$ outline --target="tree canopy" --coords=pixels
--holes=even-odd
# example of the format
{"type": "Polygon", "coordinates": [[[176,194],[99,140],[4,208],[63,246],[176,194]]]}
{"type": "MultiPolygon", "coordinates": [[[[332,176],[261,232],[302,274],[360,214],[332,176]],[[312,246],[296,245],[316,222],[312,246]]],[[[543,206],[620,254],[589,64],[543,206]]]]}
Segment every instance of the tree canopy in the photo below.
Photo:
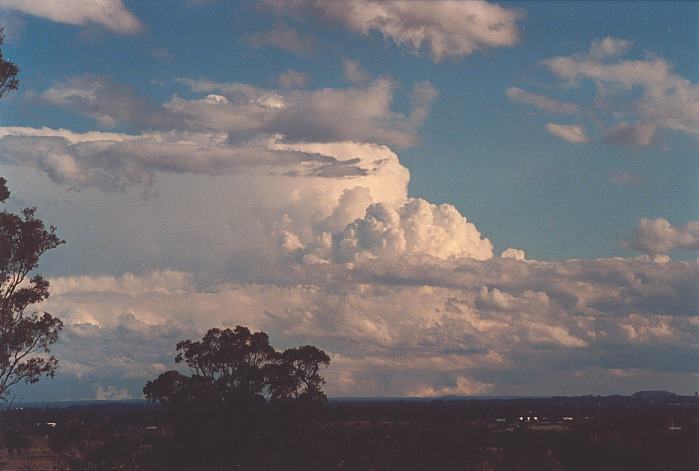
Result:
{"type": "Polygon", "coordinates": [[[311,433],[314,417],[327,398],[321,387],[325,381],[319,372],[331,362],[329,356],[318,348],[308,345],[279,352],[270,345],[268,335],[263,332],[252,332],[246,327],[238,326],[234,329],[210,329],[200,341],[185,340],[177,344],[176,363],[186,365],[189,375],[173,370],[165,372],[146,384],[143,390],[145,398],[165,404],[171,427],[165,454],[168,469],[228,469],[242,462],[252,469],[269,460],[289,463],[292,457],[302,452],[310,443],[302,438],[311,433]]]}
{"type": "Polygon", "coordinates": [[[200,341],[185,340],[178,343],[175,363],[185,363],[192,376],[186,376],[175,370],[167,371],[154,380],[148,382],[144,388],[144,394],[150,400],[169,403],[184,397],[192,397],[193,390],[201,390],[204,385],[225,399],[252,400],[268,399],[272,401],[290,399],[298,399],[311,402],[325,402],[326,397],[322,390],[324,379],[320,374],[321,368],[329,366],[330,358],[324,351],[310,345],[287,349],[283,352],[278,352],[270,345],[268,335],[263,332],[251,332],[247,327],[238,326],[234,329],[210,329],[200,341]]]}

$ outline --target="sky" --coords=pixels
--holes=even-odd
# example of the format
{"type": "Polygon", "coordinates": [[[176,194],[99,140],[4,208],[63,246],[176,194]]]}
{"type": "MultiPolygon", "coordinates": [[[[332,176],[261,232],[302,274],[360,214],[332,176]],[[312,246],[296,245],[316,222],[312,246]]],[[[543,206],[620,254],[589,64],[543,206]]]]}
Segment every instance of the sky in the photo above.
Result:
{"type": "Polygon", "coordinates": [[[665,389],[690,394],[699,388],[699,4],[677,2],[401,2],[284,0],[228,1],[0,0],[0,22],[6,34],[2,53],[20,66],[20,88],[0,100],[0,170],[12,192],[8,209],[36,206],[43,221],[55,225],[67,244],[44,255],[39,270],[50,279],[52,295],[40,308],[60,317],[66,325],[53,352],[61,362],[56,377],[15,391],[19,401],[140,398],[144,382],[173,367],[176,342],[198,338],[209,328],[242,325],[267,332],[277,349],[312,343],[331,355],[325,388],[330,396],[384,396],[626,394],[645,389],[665,389]]]}

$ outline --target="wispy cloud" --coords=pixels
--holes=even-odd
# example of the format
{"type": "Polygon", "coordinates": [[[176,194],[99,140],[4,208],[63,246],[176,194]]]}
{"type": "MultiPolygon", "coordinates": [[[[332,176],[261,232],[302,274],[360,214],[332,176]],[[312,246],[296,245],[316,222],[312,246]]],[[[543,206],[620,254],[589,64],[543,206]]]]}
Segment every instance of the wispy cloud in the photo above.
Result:
{"type": "Polygon", "coordinates": [[[552,123],[547,123],[546,128],[549,133],[565,141],[572,143],[586,143],[590,141],[583,128],[578,125],[564,125],[552,123]]]}

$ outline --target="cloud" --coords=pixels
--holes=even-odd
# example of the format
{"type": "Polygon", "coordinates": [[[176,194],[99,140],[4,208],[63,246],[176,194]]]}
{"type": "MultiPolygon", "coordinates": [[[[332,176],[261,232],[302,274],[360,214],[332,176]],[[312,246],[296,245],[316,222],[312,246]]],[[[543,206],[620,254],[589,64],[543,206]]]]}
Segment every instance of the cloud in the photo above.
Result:
{"type": "MultiPolygon", "coordinates": [[[[360,87],[311,90],[282,90],[266,89],[246,84],[213,82],[208,80],[178,79],[201,97],[190,99],[174,96],[164,103],[155,103],[138,95],[129,87],[115,83],[103,77],[77,76],[56,84],[38,95],[38,100],[56,106],[63,107],[96,120],[104,128],[120,125],[140,130],[204,132],[228,132],[231,142],[280,134],[288,141],[329,142],[350,140],[391,145],[403,148],[413,146],[418,142],[417,131],[429,112],[431,103],[437,96],[436,90],[427,81],[415,84],[411,93],[412,108],[408,116],[391,110],[396,85],[390,78],[382,77],[360,87]]],[[[304,78],[298,72],[288,72],[280,79],[287,85],[300,85],[304,78]]]]}
{"type": "Polygon", "coordinates": [[[633,44],[631,41],[607,36],[600,40],[594,40],[591,44],[589,54],[592,57],[600,59],[617,57],[626,54],[631,48],[633,44]]]}
{"type": "Polygon", "coordinates": [[[559,101],[514,87],[509,88],[506,93],[510,99],[531,105],[548,112],[574,115],[581,121],[588,121],[586,128],[599,128],[599,138],[589,138],[582,132],[583,124],[576,125],[580,132],[571,126],[547,124],[548,131],[569,142],[577,143],[594,141],[640,148],[651,146],[658,141],[657,135],[661,130],[685,133],[699,140],[699,86],[673,71],[672,65],[659,56],[647,53],[643,59],[627,58],[634,44],[630,41],[609,36],[592,42],[588,52],[545,59],[540,63],[560,80],[572,97],[577,91],[576,104],[566,101],[559,101]],[[582,84],[590,81],[597,90],[593,100],[584,95],[582,84]]]}
{"type": "Polygon", "coordinates": [[[633,124],[621,123],[606,131],[603,136],[603,141],[611,143],[620,144],[635,147],[642,147],[649,146],[653,141],[657,127],[653,124],[645,124],[639,123],[633,124]]]}
{"type": "Polygon", "coordinates": [[[549,133],[565,141],[572,143],[586,143],[590,141],[582,127],[578,125],[561,125],[553,123],[547,123],[546,128],[549,133]]]}
{"type": "Polygon", "coordinates": [[[284,264],[251,284],[228,281],[224,275],[154,272],[142,275],[51,278],[53,293],[43,307],[66,321],[65,334],[55,351],[68,367],[59,372],[59,378],[109,385],[138,397],[140,388],[129,389],[123,378],[149,379],[172,366],[175,342],[184,338],[198,338],[207,328],[246,325],[269,332],[274,345],[281,347],[309,342],[328,351],[333,360],[326,376],[330,395],[404,395],[556,393],[559,384],[573,381],[569,394],[586,384],[577,378],[597,375],[602,367],[610,374],[603,393],[633,392],[637,385],[628,379],[652,371],[669,379],[668,388],[673,389],[689,374],[697,375],[699,327],[696,290],[697,262],[656,263],[646,259],[617,259],[547,262],[494,258],[483,261],[464,259],[430,263],[382,259],[308,266],[284,264]]]}
{"type": "Polygon", "coordinates": [[[573,103],[563,102],[540,95],[529,92],[517,87],[509,87],[506,92],[507,97],[514,101],[531,105],[548,112],[562,114],[573,114],[578,111],[578,107],[573,103]]]}
{"type": "Polygon", "coordinates": [[[629,243],[630,247],[642,252],[652,255],[664,254],[673,250],[679,249],[688,250],[699,250],[699,221],[692,221],[680,227],[673,226],[669,221],[663,218],[652,219],[646,218],[640,218],[638,227],[634,232],[629,243]]]}
{"type": "Polygon", "coordinates": [[[519,12],[482,1],[461,2],[457,1],[413,1],[409,2],[395,1],[366,1],[352,0],[344,2],[328,2],[309,0],[269,0],[265,4],[281,13],[308,10],[328,20],[339,23],[349,30],[366,36],[375,31],[399,45],[406,45],[416,54],[425,53],[437,62],[447,59],[458,59],[478,51],[496,47],[512,46],[519,41],[517,22],[522,16],[519,12]]]}
{"type": "Polygon", "coordinates": [[[489,391],[493,385],[491,384],[471,380],[463,376],[457,376],[454,386],[448,386],[437,388],[431,385],[424,385],[414,390],[408,392],[405,396],[414,397],[427,397],[450,396],[454,395],[459,396],[472,396],[481,395],[489,391]]]}
{"type": "Polygon", "coordinates": [[[84,75],[72,77],[58,83],[37,95],[38,101],[49,105],[63,107],[96,120],[102,127],[110,128],[122,123],[128,123],[139,128],[153,128],[172,127],[176,118],[170,115],[158,104],[136,94],[131,87],[116,83],[105,77],[84,75]]]}
{"type": "Polygon", "coordinates": [[[492,257],[492,244],[487,238],[483,238],[478,230],[451,205],[434,205],[422,199],[411,199],[402,207],[392,208],[383,203],[379,203],[369,206],[364,217],[348,225],[333,241],[333,248],[341,260],[354,260],[364,258],[395,258],[403,256],[429,256],[442,259],[468,257],[479,259],[487,259],[492,257]]]}
{"type": "Polygon", "coordinates": [[[116,401],[120,401],[129,400],[134,398],[128,390],[123,388],[120,389],[110,385],[106,387],[97,386],[95,393],[94,399],[100,401],[105,400],[116,401]]]}
{"type": "Polygon", "coordinates": [[[510,258],[515,260],[522,261],[526,260],[525,251],[520,249],[515,249],[510,247],[506,249],[499,255],[503,258],[510,258]]]}
{"type": "Polygon", "coordinates": [[[289,69],[279,75],[277,79],[277,83],[284,88],[304,88],[308,84],[309,80],[308,75],[302,72],[293,69],[289,69]]]}
{"type": "Polygon", "coordinates": [[[262,31],[249,35],[246,39],[251,46],[256,48],[273,46],[298,55],[306,56],[310,56],[314,54],[316,49],[316,40],[311,36],[303,35],[293,28],[285,25],[280,25],[274,29],[267,31],[262,31]]]}
{"type": "MultiPolygon", "coordinates": [[[[363,160],[361,156],[352,155],[340,160],[334,156],[279,147],[291,143],[365,142],[410,147],[418,142],[417,130],[428,116],[432,102],[439,94],[429,82],[415,83],[410,93],[411,108],[408,115],[391,110],[396,84],[388,78],[379,78],[360,87],[311,90],[273,90],[237,83],[222,83],[205,80],[179,79],[199,97],[183,98],[176,95],[163,103],[156,103],[140,96],[132,89],[103,77],[79,76],[62,81],[35,95],[35,100],[92,118],[102,128],[118,127],[137,131],[113,133],[96,131],[80,133],[62,129],[11,127],[0,128],[0,162],[38,168],[47,173],[54,182],[76,189],[94,186],[108,190],[122,190],[131,185],[151,186],[157,173],[182,173],[215,175],[240,171],[260,175],[284,175],[294,177],[357,178],[381,171],[387,161],[363,160]]],[[[305,79],[303,74],[290,70],[280,77],[284,85],[300,86],[305,79]]]]}
{"type": "Polygon", "coordinates": [[[93,0],[56,0],[47,2],[42,0],[0,0],[0,8],[18,11],[26,14],[43,18],[51,21],[76,25],[96,24],[116,33],[125,34],[135,34],[143,31],[143,24],[131,12],[126,9],[121,0],[104,0],[97,2],[93,0]]]}
{"type": "MultiPolygon", "coordinates": [[[[427,258],[446,259],[467,257],[482,260],[492,258],[492,243],[481,235],[477,228],[458,212],[456,208],[448,204],[434,205],[420,198],[408,200],[399,206],[381,202],[368,205],[363,216],[356,219],[337,232],[316,232],[310,241],[304,242],[294,233],[285,228],[280,241],[282,248],[292,252],[298,252],[299,259],[312,264],[332,261],[347,262],[372,259],[427,258]]],[[[337,217],[338,212],[345,212],[350,200],[362,189],[356,188],[344,193],[328,222],[321,223],[320,227],[332,227],[332,220],[337,217]]]]}
{"type": "Polygon", "coordinates": [[[349,59],[345,59],[343,62],[343,70],[345,78],[351,83],[356,85],[360,85],[368,83],[371,79],[371,74],[363,68],[359,62],[355,60],[349,59]]]}
{"type": "Polygon", "coordinates": [[[417,144],[416,129],[422,122],[436,93],[419,95],[420,91],[427,90],[425,83],[416,85],[413,90],[413,96],[418,93],[418,98],[410,115],[406,116],[390,110],[396,84],[388,78],[379,78],[363,87],[353,87],[345,89],[295,90],[282,94],[231,84],[197,81],[189,81],[194,91],[215,92],[220,93],[227,97],[231,103],[220,107],[229,119],[225,121],[212,117],[213,106],[207,105],[194,107],[190,100],[171,100],[166,106],[192,124],[202,121],[203,114],[209,117],[206,122],[208,127],[231,130],[239,126],[243,132],[248,125],[250,131],[282,134],[291,141],[305,141],[309,142],[350,140],[379,143],[401,147],[408,147],[417,144]]]}
{"type": "Polygon", "coordinates": [[[650,145],[655,129],[662,128],[683,132],[699,137],[699,86],[672,71],[671,65],[661,58],[654,56],[641,60],[618,58],[630,49],[631,42],[607,37],[592,44],[590,54],[556,57],[543,61],[544,65],[558,77],[572,84],[589,79],[596,85],[598,93],[595,106],[601,111],[609,113],[617,122],[607,133],[605,141],[642,146],[650,145]]]}

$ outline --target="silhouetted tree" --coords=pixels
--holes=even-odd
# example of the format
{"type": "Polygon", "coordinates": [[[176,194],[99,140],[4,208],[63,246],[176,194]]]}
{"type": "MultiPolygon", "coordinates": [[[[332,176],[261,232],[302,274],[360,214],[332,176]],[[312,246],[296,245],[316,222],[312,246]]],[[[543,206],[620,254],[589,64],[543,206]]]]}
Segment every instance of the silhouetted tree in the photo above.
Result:
{"type": "Polygon", "coordinates": [[[178,354],[174,360],[178,363],[184,361],[195,376],[200,376],[211,381],[230,393],[234,392],[240,394],[260,397],[265,393],[267,369],[269,364],[275,357],[276,353],[274,349],[269,343],[268,335],[263,332],[251,333],[247,327],[238,326],[233,330],[210,329],[200,342],[193,342],[188,340],[177,343],[178,354]]]}
{"type": "Polygon", "coordinates": [[[299,399],[312,402],[324,401],[327,399],[321,388],[325,381],[319,372],[321,367],[328,367],[330,360],[329,356],[323,351],[313,346],[307,345],[302,347],[286,349],[270,367],[270,395],[272,399],[299,399]]]}
{"type": "MultiPolygon", "coordinates": [[[[16,78],[19,71],[17,65],[10,61],[5,59],[1,49],[0,52],[0,98],[10,91],[18,89],[19,84],[19,80],[16,78]]],[[[4,29],[0,26],[0,45],[2,45],[4,41],[4,29]]]]}
{"type": "MultiPolygon", "coordinates": [[[[36,383],[42,375],[53,376],[58,363],[54,356],[47,357],[49,347],[57,341],[62,322],[48,313],[28,312],[28,307],[47,299],[49,283],[39,275],[29,275],[37,268],[40,255],[64,242],[55,235],[55,227],[46,228],[41,220],[35,218],[35,208],[25,208],[20,215],[0,210],[0,400],[5,398],[10,387],[21,382],[36,383]]],[[[14,63],[6,61],[0,49],[0,97],[17,88],[19,83],[16,77],[18,69],[14,63]]],[[[0,177],[0,203],[5,202],[10,196],[5,179],[0,177]]],[[[0,28],[0,45],[4,38],[2,28],[0,28]]]]}
{"type": "Polygon", "coordinates": [[[243,462],[252,470],[271,457],[269,450],[278,448],[282,441],[297,440],[292,436],[293,430],[298,434],[302,422],[307,422],[313,417],[308,412],[327,399],[321,388],[324,382],[319,370],[329,365],[330,359],[326,353],[312,346],[294,348],[278,353],[269,343],[268,335],[263,332],[252,332],[246,327],[238,326],[234,329],[210,329],[200,341],[185,340],[177,344],[176,362],[186,364],[192,374],[188,376],[174,370],[167,371],[145,385],[143,392],[147,399],[159,402],[167,407],[172,431],[172,442],[169,446],[170,453],[161,455],[170,460],[166,464],[169,469],[217,469],[243,462]],[[273,402],[274,406],[267,403],[267,397],[273,402]]]}

